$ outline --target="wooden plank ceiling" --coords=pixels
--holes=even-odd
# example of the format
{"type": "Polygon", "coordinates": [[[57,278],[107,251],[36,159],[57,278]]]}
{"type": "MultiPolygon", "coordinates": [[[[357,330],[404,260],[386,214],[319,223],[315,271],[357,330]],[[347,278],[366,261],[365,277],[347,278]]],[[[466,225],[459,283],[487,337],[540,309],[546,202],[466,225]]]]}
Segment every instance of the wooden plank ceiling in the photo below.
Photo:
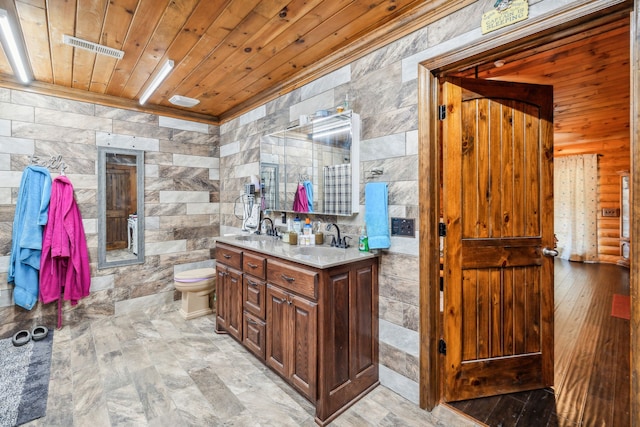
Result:
{"type": "Polygon", "coordinates": [[[505,64],[498,68],[493,61],[455,74],[460,76],[485,78],[528,83],[554,85],[554,144],[556,155],[575,154],[582,152],[594,152],[628,150],[630,137],[630,25],[628,15],[598,28],[587,30],[566,38],[501,59],[505,64]]]}
{"type": "MultiPolygon", "coordinates": [[[[148,102],[149,106],[159,106],[178,115],[215,122],[235,116],[267,100],[301,85],[366,53],[375,47],[416,29],[427,20],[434,20],[475,1],[471,0],[453,2],[445,0],[364,0],[346,1],[324,0],[14,0],[13,4],[21,26],[35,80],[30,90],[44,92],[57,90],[64,96],[86,98],[98,103],[132,107],[161,66],[170,58],[176,67],[148,102]],[[64,34],[125,51],[124,58],[117,60],[62,44],[64,34]],[[175,94],[200,99],[200,104],[190,110],[174,106],[167,101],[175,94]]],[[[0,56],[0,84],[7,86],[13,73],[3,52],[0,56]]]]}

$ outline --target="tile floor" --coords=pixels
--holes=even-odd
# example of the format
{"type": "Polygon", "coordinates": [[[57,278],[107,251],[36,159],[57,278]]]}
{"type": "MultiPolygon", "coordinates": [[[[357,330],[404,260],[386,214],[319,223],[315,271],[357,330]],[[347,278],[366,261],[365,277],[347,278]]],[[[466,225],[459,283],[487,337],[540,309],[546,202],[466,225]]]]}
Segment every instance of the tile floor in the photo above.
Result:
{"type": "MultiPolygon", "coordinates": [[[[55,331],[48,404],[46,417],[33,421],[29,426],[99,427],[125,426],[314,426],[314,409],[310,404],[229,336],[214,334],[214,315],[186,321],[179,315],[177,303],[166,307],[151,309],[146,312],[106,318],[55,331]]],[[[426,412],[383,386],[379,386],[336,419],[331,426],[471,426],[478,425],[442,406],[437,407],[432,413],[426,412]]]]}

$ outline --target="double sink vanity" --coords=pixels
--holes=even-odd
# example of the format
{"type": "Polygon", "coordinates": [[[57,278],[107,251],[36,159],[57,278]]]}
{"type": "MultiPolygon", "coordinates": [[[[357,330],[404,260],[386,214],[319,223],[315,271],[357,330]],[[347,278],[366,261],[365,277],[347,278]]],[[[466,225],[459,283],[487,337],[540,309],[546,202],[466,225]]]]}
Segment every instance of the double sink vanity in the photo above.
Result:
{"type": "Polygon", "coordinates": [[[372,253],[360,252],[355,248],[344,249],[325,246],[291,246],[272,236],[260,235],[237,235],[217,238],[216,247],[217,291],[216,306],[216,333],[227,333],[239,341],[260,360],[276,372],[316,407],[316,422],[321,425],[327,424],[358,399],[378,385],[378,257],[372,253]]]}

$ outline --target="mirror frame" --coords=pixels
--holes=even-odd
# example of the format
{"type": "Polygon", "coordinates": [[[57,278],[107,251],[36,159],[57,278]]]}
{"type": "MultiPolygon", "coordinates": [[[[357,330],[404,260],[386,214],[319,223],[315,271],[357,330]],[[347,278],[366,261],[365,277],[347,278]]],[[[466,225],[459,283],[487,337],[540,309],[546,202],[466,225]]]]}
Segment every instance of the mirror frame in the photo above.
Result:
{"type": "Polygon", "coordinates": [[[144,211],[144,151],[100,146],[98,147],[98,269],[109,268],[144,263],[144,232],[145,228],[144,211]],[[106,247],[106,160],[107,154],[120,154],[136,157],[137,215],[138,224],[137,231],[137,246],[138,250],[137,257],[132,259],[108,261],[106,247]]]}

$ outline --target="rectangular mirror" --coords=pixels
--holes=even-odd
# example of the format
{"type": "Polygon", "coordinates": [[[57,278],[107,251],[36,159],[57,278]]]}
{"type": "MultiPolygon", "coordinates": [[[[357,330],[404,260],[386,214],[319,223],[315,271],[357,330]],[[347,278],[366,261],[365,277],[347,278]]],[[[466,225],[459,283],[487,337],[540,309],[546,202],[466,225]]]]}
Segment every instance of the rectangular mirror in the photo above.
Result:
{"type": "Polygon", "coordinates": [[[351,111],[323,117],[316,116],[308,119],[308,123],[294,125],[263,137],[261,144],[261,189],[265,210],[347,216],[359,211],[359,155],[360,121],[359,116],[351,111]]]}
{"type": "Polygon", "coordinates": [[[98,147],[98,268],[106,268],[118,266],[135,264],[144,262],[144,151],[105,147],[98,147]]]}

